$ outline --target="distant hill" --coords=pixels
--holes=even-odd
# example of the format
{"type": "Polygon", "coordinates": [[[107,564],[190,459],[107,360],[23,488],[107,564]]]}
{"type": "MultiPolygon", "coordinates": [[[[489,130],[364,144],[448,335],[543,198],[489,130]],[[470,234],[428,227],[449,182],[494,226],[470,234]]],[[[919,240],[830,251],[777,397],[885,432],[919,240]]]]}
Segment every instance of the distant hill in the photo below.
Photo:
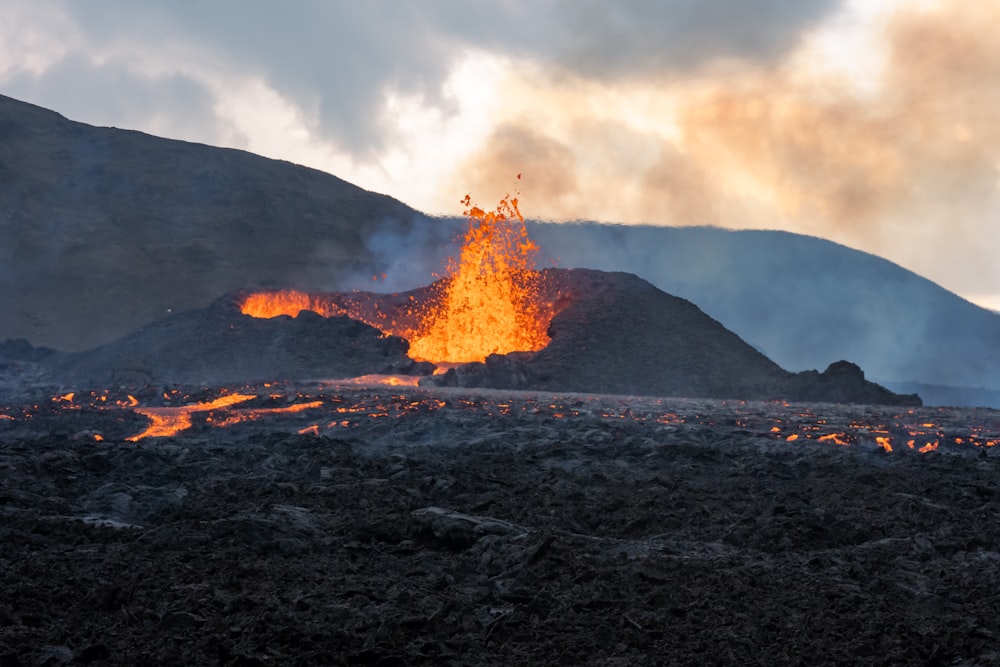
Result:
{"type": "Polygon", "coordinates": [[[331,287],[355,273],[370,272],[374,264],[366,246],[366,234],[418,214],[394,199],[366,191],[320,171],[235,150],[160,138],[133,131],[95,127],[69,120],[53,112],[0,95],[0,327],[0,340],[25,337],[35,344],[76,351],[107,342],[174,311],[203,307],[229,290],[255,286],[331,287]]]}
{"type": "Polygon", "coordinates": [[[818,238],[776,231],[730,231],[713,228],[686,228],[614,226],[587,224],[536,225],[531,232],[547,254],[558,257],[560,266],[632,271],[668,292],[690,300],[788,370],[820,368],[831,360],[848,359],[860,365],[869,377],[903,394],[919,390],[916,383],[934,386],[929,403],[1000,406],[1000,317],[885,259],[818,238]]]}
{"type": "MultiPolygon", "coordinates": [[[[292,287],[316,292],[372,286],[372,274],[388,274],[373,286],[400,291],[428,283],[462,222],[429,218],[386,196],[366,191],[333,176],[312,169],[239,151],[159,138],[134,131],[88,126],[41,108],[0,95],[0,340],[25,337],[33,344],[73,351],[108,343],[172,312],[205,307],[227,291],[265,287],[292,287]]],[[[559,258],[558,266],[633,272],[665,291],[691,301],[783,367],[793,371],[822,368],[841,358],[858,363],[870,377],[901,393],[933,386],[934,404],[1000,405],[1000,315],[983,309],[886,260],[824,240],[782,232],[589,224],[533,224],[532,234],[543,248],[542,256],[559,258]]]]}

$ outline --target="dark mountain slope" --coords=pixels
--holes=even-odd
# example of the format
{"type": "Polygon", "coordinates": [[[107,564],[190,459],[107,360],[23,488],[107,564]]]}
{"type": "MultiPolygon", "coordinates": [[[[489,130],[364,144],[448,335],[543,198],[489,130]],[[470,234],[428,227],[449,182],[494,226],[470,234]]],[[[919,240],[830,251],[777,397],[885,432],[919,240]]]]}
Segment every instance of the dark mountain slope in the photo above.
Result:
{"type": "Polygon", "coordinates": [[[373,230],[417,214],[389,197],[362,190],[323,172],[239,151],[164,139],[132,131],[94,127],[69,120],[53,112],[0,95],[0,313],[0,339],[26,337],[33,343],[70,350],[83,349],[108,341],[175,310],[204,306],[228,290],[257,286],[329,287],[355,272],[370,272],[373,265],[365,240],[373,230]]]}
{"type": "Polygon", "coordinates": [[[325,318],[308,310],[294,318],[286,316],[269,319],[258,319],[242,315],[234,300],[223,297],[206,308],[174,314],[149,324],[113,342],[88,351],[53,355],[44,359],[42,365],[49,369],[54,381],[71,386],[137,386],[168,383],[214,385],[285,379],[341,378],[376,373],[428,372],[406,356],[408,345],[403,339],[383,335],[381,331],[361,322],[344,317],[325,318]]]}

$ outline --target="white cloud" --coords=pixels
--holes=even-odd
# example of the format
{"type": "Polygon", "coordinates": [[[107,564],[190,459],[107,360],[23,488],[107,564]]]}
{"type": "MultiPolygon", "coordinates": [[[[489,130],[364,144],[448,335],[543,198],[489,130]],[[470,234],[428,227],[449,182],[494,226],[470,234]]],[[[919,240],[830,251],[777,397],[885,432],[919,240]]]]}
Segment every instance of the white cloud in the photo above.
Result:
{"type": "Polygon", "coordinates": [[[81,41],[78,27],[55,5],[37,2],[15,0],[0,5],[0,81],[15,74],[24,73],[37,76],[45,72],[48,68],[61,59],[81,41]]]}

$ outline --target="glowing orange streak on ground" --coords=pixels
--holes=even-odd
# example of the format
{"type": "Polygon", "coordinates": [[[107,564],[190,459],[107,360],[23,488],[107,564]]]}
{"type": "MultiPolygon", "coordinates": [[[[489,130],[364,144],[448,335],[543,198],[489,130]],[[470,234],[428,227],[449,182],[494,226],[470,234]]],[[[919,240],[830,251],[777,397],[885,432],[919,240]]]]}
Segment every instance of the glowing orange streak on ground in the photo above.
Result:
{"type": "Polygon", "coordinates": [[[313,402],[295,404],[283,407],[269,408],[260,408],[240,410],[222,420],[213,423],[214,427],[222,428],[243,422],[250,421],[269,416],[279,414],[289,414],[301,412],[306,410],[320,407],[324,405],[323,400],[311,401],[313,402]]]}
{"type": "Polygon", "coordinates": [[[191,415],[196,412],[201,412],[221,408],[254,399],[256,395],[238,394],[230,394],[218,398],[214,400],[185,406],[167,407],[133,408],[135,412],[142,414],[150,419],[151,423],[145,431],[125,439],[130,442],[135,442],[148,437],[165,437],[172,436],[191,427],[192,423],[191,415]]]}
{"type": "Polygon", "coordinates": [[[337,381],[337,384],[352,386],[367,386],[371,385],[394,386],[419,386],[420,376],[391,375],[377,374],[370,374],[337,381]]]}

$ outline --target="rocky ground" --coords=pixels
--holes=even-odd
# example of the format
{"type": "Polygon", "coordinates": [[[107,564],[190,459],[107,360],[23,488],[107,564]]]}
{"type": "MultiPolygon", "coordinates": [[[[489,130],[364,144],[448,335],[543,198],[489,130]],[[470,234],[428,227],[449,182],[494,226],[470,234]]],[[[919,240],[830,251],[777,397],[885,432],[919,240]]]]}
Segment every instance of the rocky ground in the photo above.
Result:
{"type": "MultiPolygon", "coordinates": [[[[365,415],[375,425],[320,436],[197,427],[176,437],[131,443],[87,440],[59,427],[46,435],[0,437],[0,665],[75,664],[376,664],[510,665],[811,664],[1000,665],[1000,472],[993,448],[967,447],[921,454],[906,449],[887,453],[862,438],[850,446],[768,439],[721,403],[686,404],[703,418],[660,423],[584,408],[573,411],[495,409],[464,412],[454,395],[446,395],[441,409],[365,415]]],[[[814,423],[848,422],[856,408],[798,411],[814,423]]]]}

